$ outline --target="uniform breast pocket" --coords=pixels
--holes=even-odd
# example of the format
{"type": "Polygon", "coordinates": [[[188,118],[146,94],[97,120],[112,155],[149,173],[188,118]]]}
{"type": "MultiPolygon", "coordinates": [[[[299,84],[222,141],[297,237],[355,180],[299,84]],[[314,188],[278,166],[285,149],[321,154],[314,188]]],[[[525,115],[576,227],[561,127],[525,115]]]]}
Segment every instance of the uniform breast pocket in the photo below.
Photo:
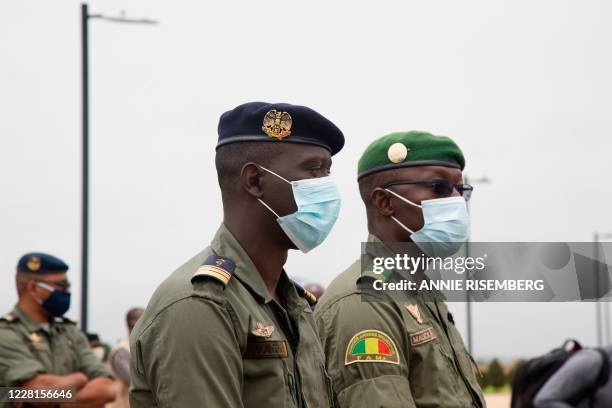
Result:
{"type": "Polygon", "coordinates": [[[80,365],[79,356],[74,343],[73,339],[60,333],[54,333],[51,343],[45,350],[40,352],[47,355],[51,363],[51,369],[55,375],[65,375],[80,370],[80,365]]]}
{"type": "Polygon", "coordinates": [[[467,376],[476,381],[476,377],[478,374],[479,370],[476,363],[471,355],[465,346],[459,332],[453,324],[449,328],[450,335],[450,339],[453,348],[457,351],[459,362],[461,365],[462,370],[464,370],[467,376]]]}
{"type": "Polygon", "coordinates": [[[243,355],[244,384],[243,389],[243,400],[248,402],[248,407],[272,406],[285,407],[290,405],[291,396],[289,392],[293,380],[289,366],[289,352],[287,340],[281,339],[260,339],[249,337],[243,355]]]}
{"type": "Polygon", "coordinates": [[[435,329],[431,326],[414,332],[408,332],[408,336],[410,345],[409,356],[410,365],[409,370],[411,389],[416,400],[426,396],[428,400],[450,401],[458,390],[457,373],[452,355],[441,344],[435,329]]]}

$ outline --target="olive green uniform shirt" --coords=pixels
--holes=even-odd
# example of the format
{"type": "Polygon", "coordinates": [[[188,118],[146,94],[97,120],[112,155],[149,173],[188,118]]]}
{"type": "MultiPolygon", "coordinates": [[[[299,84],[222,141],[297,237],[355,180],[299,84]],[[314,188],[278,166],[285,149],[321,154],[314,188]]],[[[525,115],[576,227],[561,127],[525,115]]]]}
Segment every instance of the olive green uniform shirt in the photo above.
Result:
{"type": "Polygon", "coordinates": [[[106,376],[112,378],[112,374],[97,358],[91,349],[84,334],[78,328],[75,323],[65,318],[56,318],[51,321],[47,329],[30,319],[19,307],[15,306],[14,310],[0,319],[0,386],[6,387],[13,386],[18,386],[40,374],[65,375],[77,372],[82,372],[90,379],[101,376],[106,376]]]}
{"type": "MultiPolygon", "coordinates": [[[[433,296],[423,296],[407,291],[390,294],[386,291],[374,294],[371,288],[374,279],[385,281],[397,280],[399,274],[394,271],[387,271],[380,276],[361,272],[361,261],[371,263],[373,255],[365,254],[362,258],[335,279],[317,304],[315,319],[326,356],[326,367],[332,379],[337,406],[343,408],[378,407],[395,408],[452,408],[485,407],[484,399],[476,378],[475,363],[465,348],[453,319],[444,302],[433,296]],[[370,348],[370,356],[364,355],[364,349],[359,349],[358,340],[366,337],[374,340],[380,337],[383,349],[370,348]],[[355,361],[357,355],[364,360],[355,361]],[[369,285],[368,291],[361,285],[369,285]],[[376,357],[377,352],[383,356],[376,357]]],[[[382,243],[378,238],[370,235],[369,242],[382,243]]]]}
{"type": "Polygon", "coordinates": [[[131,374],[130,403],[132,408],[173,407],[330,407],[331,383],[325,373],[323,351],[316,333],[311,309],[307,301],[298,295],[293,284],[283,271],[276,291],[284,304],[279,304],[270,294],[251,259],[226,227],[222,224],[211,245],[178,269],[157,289],[131,335],[131,374]],[[192,279],[194,274],[210,255],[218,255],[235,262],[235,269],[227,286],[213,279],[192,279]]]}

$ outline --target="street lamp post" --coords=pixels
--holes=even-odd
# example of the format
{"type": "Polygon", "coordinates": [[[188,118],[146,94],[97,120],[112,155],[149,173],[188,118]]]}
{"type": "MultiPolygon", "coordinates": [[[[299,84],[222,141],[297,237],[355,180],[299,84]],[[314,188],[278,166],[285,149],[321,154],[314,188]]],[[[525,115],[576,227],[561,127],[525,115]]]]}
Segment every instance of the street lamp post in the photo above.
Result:
{"type": "MultiPolygon", "coordinates": [[[[597,344],[599,348],[603,345],[604,341],[609,342],[610,340],[610,325],[609,318],[610,320],[609,306],[608,302],[601,303],[599,298],[595,298],[595,316],[596,322],[597,344]],[[602,326],[602,319],[603,321],[603,329],[602,326]]],[[[594,251],[594,260],[595,270],[594,276],[595,280],[596,296],[599,296],[600,282],[598,265],[599,267],[599,243],[601,239],[612,239],[612,233],[608,233],[600,234],[596,231],[593,238],[594,251]]]]}
{"type": "MultiPolygon", "coordinates": [[[[466,311],[467,345],[468,351],[471,355],[473,352],[473,340],[472,336],[473,332],[472,316],[472,312],[470,296],[470,290],[466,289],[466,311]]],[[[485,176],[480,178],[470,179],[465,173],[463,177],[465,183],[467,184],[471,183],[476,184],[488,184],[491,182],[489,178],[485,176]]],[[[466,258],[470,256],[470,239],[465,243],[465,254],[466,258]]],[[[469,200],[466,204],[469,212],[469,200]]],[[[466,273],[465,278],[467,281],[468,277],[468,273],[466,273]]]]}
{"type": "Polygon", "coordinates": [[[81,35],[82,45],[81,49],[82,59],[82,197],[81,264],[81,328],[86,333],[88,326],[88,296],[89,274],[88,266],[89,260],[89,72],[88,25],[89,19],[95,18],[120,23],[149,24],[157,24],[157,21],[146,18],[141,18],[137,19],[125,17],[124,13],[116,17],[99,14],[88,14],[88,4],[84,3],[81,6],[81,35]]]}

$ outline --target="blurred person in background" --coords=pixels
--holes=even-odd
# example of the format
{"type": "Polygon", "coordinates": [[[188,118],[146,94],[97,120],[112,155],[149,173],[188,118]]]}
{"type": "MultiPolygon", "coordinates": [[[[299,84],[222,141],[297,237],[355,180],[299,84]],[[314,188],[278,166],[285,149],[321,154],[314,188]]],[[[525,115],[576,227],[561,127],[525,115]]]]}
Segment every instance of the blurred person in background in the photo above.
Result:
{"type": "Polygon", "coordinates": [[[18,301],[13,310],[0,319],[0,387],[20,387],[52,389],[72,389],[76,394],[75,402],[70,407],[97,407],[114,400],[115,392],[110,371],[100,362],[90,347],[84,334],[80,331],[75,322],[63,316],[70,307],[70,283],[67,276],[68,265],[54,256],[42,253],[28,253],[20,259],[17,266],[16,281],[18,301]]]}
{"type": "Polygon", "coordinates": [[[583,348],[577,351],[549,378],[536,395],[532,403],[535,408],[612,408],[612,380],[610,374],[610,366],[612,362],[612,344],[602,349],[583,348]]]}
{"type": "Polygon", "coordinates": [[[129,408],[129,402],[130,370],[129,364],[130,358],[129,337],[136,323],[144,312],[143,308],[137,307],[129,310],[126,315],[126,321],[127,325],[128,337],[119,341],[112,349],[109,356],[109,362],[112,372],[115,376],[115,384],[117,393],[117,397],[115,401],[106,405],[106,408],[129,408]]]}
{"type": "Polygon", "coordinates": [[[98,359],[103,363],[107,363],[109,355],[111,348],[108,344],[101,342],[98,334],[94,333],[86,333],[86,337],[91,348],[98,359]]]}
{"type": "MultiPolygon", "coordinates": [[[[307,293],[311,293],[314,297],[315,299],[319,299],[324,293],[325,290],[323,286],[317,283],[308,283],[304,285],[304,288],[307,293]]],[[[316,302],[312,304],[312,309],[314,310],[316,306],[316,302]]]]}

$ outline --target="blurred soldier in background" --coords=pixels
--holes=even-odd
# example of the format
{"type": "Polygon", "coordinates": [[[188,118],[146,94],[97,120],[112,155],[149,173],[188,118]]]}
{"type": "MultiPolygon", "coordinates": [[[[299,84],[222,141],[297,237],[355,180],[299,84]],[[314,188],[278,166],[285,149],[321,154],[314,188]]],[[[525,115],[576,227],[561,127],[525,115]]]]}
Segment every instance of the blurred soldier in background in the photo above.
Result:
{"type": "MultiPolygon", "coordinates": [[[[325,290],[323,286],[317,283],[308,283],[304,285],[304,288],[307,293],[311,293],[314,297],[315,299],[319,299],[324,293],[325,290]]],[[[316,306],[316,302],[312,304],[312,309],[314,310],[316,306]]]]}
{"type": "Polygon", "coordinates": [[[111,373],[96,357],[90,347],[84,334],[79,330],[74,322],[62,316],[66,313],[70,305],[70,284],[67,277],[68,266],[58,258],[42,253],[31,253],[23,256],[18,262],[16,280],[18,302],[12,311],[0,319],[0,387],[16,386],[38,388],[72,388],[76,393],[76,404],[70,406],[100,406],[115,399],[115,395],[111,373]]]}
{"type": "MultiPolygon", "coordinates": [[[[129,364],[130,358],[129,339],[123,339],[116,344],[112,349],[110,353],[109,360],[110,366],[112,371],[115,376],[115,384],[117,392],[117,397],[114,402],[106,405],[106,408],[129,408],[129,402],[130,369],[129,364]]],[[[126,318],[128,337],[131,333],[136,323],[144,312],[144,308],[131,308],[127,313],[126,318]]]]}
{"type": "Polygon", "coordinates": [[[324,293],[325,290],[323,286],[317,283],[308,283],[304,285],[304,289],[313,294],[317,299],[321,297],[324,293]]]}
{"type": "Polygon", "coordinates": [[[290,248],[307,252],[322,243],[335,223],[340,209],[340,199],[337,187],[329,175],[333,156],[344,146],[344,135],[332,122],[310,108],[295,105],[255,102],[242,105],[222,115],[218,129],[219,136],[215,161],[223,204],[223,221],[210,245],[169,276],[157,289],[130,337],[132,350],[130,400],[132,408],[173,407],[267,407],[318,408],[331,406],[330,384],[324,369],[324,358],[315,328],[309,303],[315,301],[314,297],[290,280],[284,268],[290,248]]]}
{"type": "Polygon", "coordinates": [[[94,333],[86,333],[86,337],[91,348],[100,362],[107,363],[109,355],[111,348],[108,344],[101,342],[98,334],[94,333]]]}

